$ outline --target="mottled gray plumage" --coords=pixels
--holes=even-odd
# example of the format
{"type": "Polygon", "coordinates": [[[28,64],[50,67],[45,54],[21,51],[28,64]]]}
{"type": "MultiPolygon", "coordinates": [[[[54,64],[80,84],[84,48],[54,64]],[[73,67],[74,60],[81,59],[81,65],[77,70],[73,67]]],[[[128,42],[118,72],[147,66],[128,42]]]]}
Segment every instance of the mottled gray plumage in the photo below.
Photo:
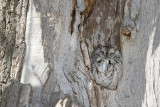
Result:
{"type": "Polygon", "coordinates": [[[102,46],[100,45],[92,54],[91,59],[92,73],[95,79],[96,83],[103,87],[105,87],[105,88],[113,90],[116,89],[116,88],[118,84],[118,80],[120,79],[121,75],[121,55],[118,49],[119,48],[110,47],[106,46],[102,46]]]}

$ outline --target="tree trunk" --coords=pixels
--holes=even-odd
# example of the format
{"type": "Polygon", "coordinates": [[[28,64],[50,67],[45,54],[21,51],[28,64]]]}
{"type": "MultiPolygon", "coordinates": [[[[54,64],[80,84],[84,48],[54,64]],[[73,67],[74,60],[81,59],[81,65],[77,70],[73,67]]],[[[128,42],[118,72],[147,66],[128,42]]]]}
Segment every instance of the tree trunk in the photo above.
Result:
{"type": "Polygon", "coordinates": [[[72,106],[85,107],[151,107],[160,106],[160,81],[159,77],[160,69],[160,20],[160,0],[152,0],[148,1],[144,0],[46,0],[0,0],[0,105],[3,107],[58,107],[70,107],[72,106]]]}

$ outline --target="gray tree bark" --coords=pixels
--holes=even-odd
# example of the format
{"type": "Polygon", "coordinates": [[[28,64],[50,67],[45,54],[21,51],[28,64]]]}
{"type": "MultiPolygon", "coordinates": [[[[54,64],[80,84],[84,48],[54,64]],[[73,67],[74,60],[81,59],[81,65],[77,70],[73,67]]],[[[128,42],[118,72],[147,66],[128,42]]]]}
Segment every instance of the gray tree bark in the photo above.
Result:
{"type": "Polygon", "coordinates": [[[144,0],[46,0],[0,0],[0,105],[3,107],[72,107],[144,107],[153,107],[160,106],[160,81],[159,77],[160,69],[160,19],[160,0],[152,0],[148,1],[144,0]]]}

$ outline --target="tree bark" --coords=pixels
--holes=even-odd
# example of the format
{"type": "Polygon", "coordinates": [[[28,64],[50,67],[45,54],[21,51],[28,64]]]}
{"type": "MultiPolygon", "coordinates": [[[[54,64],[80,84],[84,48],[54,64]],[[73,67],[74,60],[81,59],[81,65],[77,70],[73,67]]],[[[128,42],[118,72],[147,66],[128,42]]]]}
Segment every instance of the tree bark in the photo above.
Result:
{"type": "Polygon", "coordinates": [[[160,15],[160,0],[155,0],[149,1],[143,0],[46,0],[0,0],[0,105],[3,107],[20,107],[24,106],[29,107],[69,107],[73,106],[84,107],[144,107],[151,107],[160,106],[160,93],[159,89],[160,81],[159,77],[160,67],[160,49],[159,45],[160,41],[160,23],[159,19],[160,15]]]}

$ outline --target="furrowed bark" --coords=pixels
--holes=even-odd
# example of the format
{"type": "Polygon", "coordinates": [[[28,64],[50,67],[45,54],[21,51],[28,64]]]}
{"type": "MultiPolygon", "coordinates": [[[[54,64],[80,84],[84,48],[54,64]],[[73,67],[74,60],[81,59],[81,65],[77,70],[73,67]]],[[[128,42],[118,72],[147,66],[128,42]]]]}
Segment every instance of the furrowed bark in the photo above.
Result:
{"type": "Polygon", "coordinates": [[[147,106],[152,107],[160,105],[159,95],[160,47],[159,49],[160,38],[159,33],[160,29],[159,18],[160,10],[159,12],[160,2],[156,0],[149,1],[135,0],[54,0],[0,0],[0,82],[0,97],[1,107],[8,107],[15,106],[19,107],[23,106],[48,107],[68,107],[72,106],[85,107],[125,107],[123,106],[136,107],[147,106]]]}

